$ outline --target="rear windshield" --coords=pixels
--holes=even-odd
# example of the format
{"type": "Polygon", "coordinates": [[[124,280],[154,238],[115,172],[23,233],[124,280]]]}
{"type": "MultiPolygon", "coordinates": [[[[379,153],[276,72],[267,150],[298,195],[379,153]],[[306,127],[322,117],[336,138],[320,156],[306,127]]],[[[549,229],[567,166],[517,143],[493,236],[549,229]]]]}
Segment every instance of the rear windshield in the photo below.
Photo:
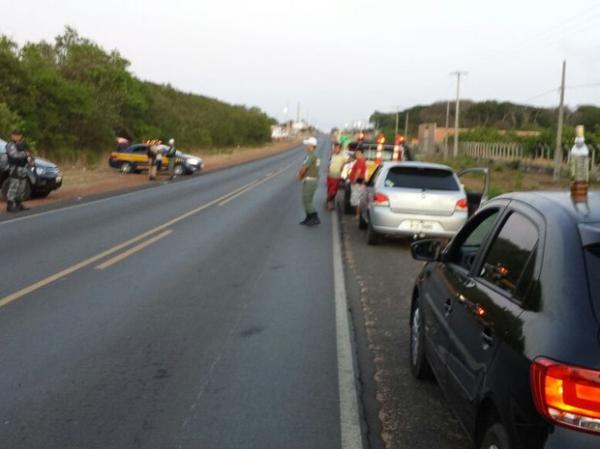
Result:
{"type": "Polygon", "coordinates": [[[459,186],[452,172],[448,170],[433,168],[409,167],[392,167],[388,172],[385,182],[386,187],[410,188],[427,190],[459,191],[459,186]]]}
{"type": "MultiPolygon", "coordinates": [[[[363,148],[362,150],[366,160],[372,161],[377,159],[377,150],[375,146],[370,148],[363,148]]],[[[391,161],[393,158],[393,148],[384,148],[381,154],[381,161],[391,161]]]]}
{"type": "Polygon", "coordinates": [[[592,302],[598,319],[600,320],[600,245],[596,245],[585,248],[586,258],[586,262],[588,273],[588,278],[590,286],[591,296],[592,302]]]}

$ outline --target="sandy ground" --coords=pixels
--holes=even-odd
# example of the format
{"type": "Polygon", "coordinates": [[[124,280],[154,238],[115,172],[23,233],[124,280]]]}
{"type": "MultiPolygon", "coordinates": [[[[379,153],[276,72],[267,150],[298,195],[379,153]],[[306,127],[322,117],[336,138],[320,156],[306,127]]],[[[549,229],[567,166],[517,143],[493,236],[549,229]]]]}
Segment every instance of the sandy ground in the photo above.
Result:
{"type": "MultiPolygon", "coordinates": [[[[157,181],[149,181],[146,172],[138,174],[122,174],[117,170],[109,167],[105,159],[102,164],[92,168],[77,166],[62,166],[63,176],[63,184],[61,188],[51,193],[46,199],[33,199],[26,202],[26,206],[31,208],[77,198],[82,198],[92,195],[141,186],[157,181]]],[[[202,173],[209,172],[267,157],[276,154],[292,149],[300,144],[300,140],[288,142],[279,142],[256,148],[233,150],[204,155],[200,152],[192,152],[201,156],[204,162],[204,168],[202,173]]],[[[163,171],[158,175],[158,181],[167,180],[168,174],[163,171]]],[[[4,204],[0,204],[0,213],[5,213],[4,204]]]]}

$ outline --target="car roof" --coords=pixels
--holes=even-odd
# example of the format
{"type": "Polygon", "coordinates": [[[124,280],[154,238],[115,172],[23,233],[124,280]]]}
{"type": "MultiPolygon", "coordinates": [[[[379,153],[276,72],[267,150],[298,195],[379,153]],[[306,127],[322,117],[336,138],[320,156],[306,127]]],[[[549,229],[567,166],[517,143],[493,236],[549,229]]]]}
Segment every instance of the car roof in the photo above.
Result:
{"type": "Polygon", "coordinates": [[[452,168],[446,165],[434,163],[418,161],[383,161],[383,166],[388,168],[400,166],[401,167],[408,167],[425,168],[446,170],[454,172],[452,168]]]}
{"type": "Polygon", "coordinates": [[[559,214],[568,216],[571,220],[577,224],[588,224],[593,223],[600,224],[600,191],[589,191],[586,202],[575,202],[569,191],[536,191],[534,192],[517,192],[505,194],[496,198],[501,199],[503,198],[520,201],[530,205],[535,208],[545,216],[551,216],[558,219],[559,214]]]}

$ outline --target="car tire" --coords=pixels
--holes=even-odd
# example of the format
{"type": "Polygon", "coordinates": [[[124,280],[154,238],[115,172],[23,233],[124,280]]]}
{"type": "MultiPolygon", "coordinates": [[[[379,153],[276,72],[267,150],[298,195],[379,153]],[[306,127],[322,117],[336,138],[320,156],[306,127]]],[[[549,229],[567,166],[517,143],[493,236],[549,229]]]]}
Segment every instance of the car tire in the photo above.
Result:
{"type": "Polygon", "coordinates": [[[361,230],[364,230],[368,228],[368,223],[364,218],[363,213],[359,214],[358,224],[358,228],[361,230]]]}
{"type": "Polygon", "coordinates": [[[51,191],[47,189],[43,190],[38,190],[34,192],[32,196],[36,198],[44,198],[48,197],[51,191]]]}
{"type": "Polygon", "coordinates": [[[185,170],[182,164],[176,164],[174,170],[174,174],[177,176],[181,176],[185,174],[185,170]]]}
{"type": "Polygon", "coordinates": [[[367,235],[366,237],[368,246],[369,245],[376,245],[381,242],[381,235],[374,230],[372,225],[372,221],[370,219],[367,225],[367,235]]]}
{"type": "Polygon", "coordinates": [[[134,165],[129,162],[123,162],[120,167],[120,170],[122,174],[129,174],[133,172],[134,172],[134,165]]]}
{"type": "MultiPolygon", "coordinates": [[[[9,186],[9,182],[10,178],[6,178],[3,183],[0,189],[0,195],[3,201],[6,201],[6,198],[9,186]]],[[[23,198],[24,201],[28,200],[31,198],[32,188],[31,184],[29,180],[27,180],[26,183],[23,198]]]]}
{"type": "Polygon", "coordinates": [[[424,321],[421,307],[418,299],[414,299],[410,317],[410,334],[409,359],[411,372],[415,378],[422,380],[428,380],[433,378],[433,374],[427,358],[424,336],[424,321]]]}
{"type": "Polygon", "coordinates": [[[479,449],[511,449],[510,441],[508,435],[508,433],[503,425],[499,422],[493,422],[487,429],[480,444],[479,449]]]}

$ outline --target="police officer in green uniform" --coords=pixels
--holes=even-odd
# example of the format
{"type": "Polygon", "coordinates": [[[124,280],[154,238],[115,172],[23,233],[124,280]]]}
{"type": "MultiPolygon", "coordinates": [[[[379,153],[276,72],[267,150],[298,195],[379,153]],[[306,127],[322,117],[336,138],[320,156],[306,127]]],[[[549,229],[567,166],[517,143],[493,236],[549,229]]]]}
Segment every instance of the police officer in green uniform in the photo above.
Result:
{"type": "Polygon", "coordinates": [[[298,176],[299,180],[303,183],[302,194],[303,205],[306,213],[306,218],[300,224],[309,226],[320,225],[320,220],[316,211],[313,200],[318,185],[319,171],[319,159],[316,154],[317,140],[314,136],[303,141],[305,146],[306,154],[303,164],[299,171],[298,176]]]}

